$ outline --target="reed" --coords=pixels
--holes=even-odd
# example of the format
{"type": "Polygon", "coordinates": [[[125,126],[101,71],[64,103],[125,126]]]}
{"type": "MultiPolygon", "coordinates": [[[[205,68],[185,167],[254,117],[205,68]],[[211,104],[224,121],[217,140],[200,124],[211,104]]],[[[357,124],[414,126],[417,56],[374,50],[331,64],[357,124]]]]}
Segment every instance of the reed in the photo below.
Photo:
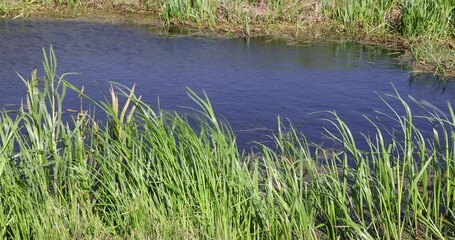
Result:
{"type": "Polygon", "coordinates": [[[402,4],[403,13],[402,26],[402,33],[406,35],[431,37],[436,38],[442,38],[453,37],[455,34],[455,4],[449,0],[440,0],[432,1],[419,0],[415,1],[404,1],[402,4]]]}
{"type": "Polygon", "coordinates": [[[387,30],[399,34],[410,36],[423,36],[433,38],[445,38],[453,36],[455,33],[454,22],[455,6],[451,0],[439,0],[433,1],[419,0],[415,1],[411,0],[380,0],[382,1],[370,0],[363,1],[357,0],[352,1],[342,0],[337,0],[333,2],[333,7],[328,11],[332,13],[332,18],[341,22],[348,27],[349,30],[363,30],[369,33],[387,30]]]}
{"type": "Polygon", "coordinates": [[[334,113],[330,120],[337,130],[326,133],[341,147],[336,150],[310,146],[302,133],[278,120],[279,130],[274,137],[275,148],[260,146],[260,151],[246,154],[239,152],[234,135],[228,124],[218,120],[207,96],[200,96],[188,89],[188,94],[200,107],[199,119],[171,112],[152,108],[135,95],[134,90],[117,84],[110,90],[110,100],[96,102],[65,80],[65,75],[56,76],[57,61],[51,48],[44,56],[44,81],[38,81],[38,71],[33,71],[29,80],[23,79],[27,87],[27,94],[21,107],[15,112],[2,111],[0,118],[0,236],[4,238],[37,239],[86,238],[123,238],[148,239],[152,238],[205,239],[316,239],[321,238],[342,239],[449,239],[455,237],[455,141],[454,137],[455,115],[451,107],[447,115],[428,109],[425,119],[433,124],[433,136],[425,137],[413,124],[416,117],[407,103],[396,93],[391,97],[396,101],[400,101],[406,114],[402,116],[394,108],[386,115],[397,121],[396,135],[392,136],[378,126],[375,133],[360,140],[367,143],[367,149],[360,149],[348,126],[334,113]],[[63,101],[67,91],[76,91],[108,116],[103,122],[88,111],[82,111],[70,120],[63,116],[63,101]]]}

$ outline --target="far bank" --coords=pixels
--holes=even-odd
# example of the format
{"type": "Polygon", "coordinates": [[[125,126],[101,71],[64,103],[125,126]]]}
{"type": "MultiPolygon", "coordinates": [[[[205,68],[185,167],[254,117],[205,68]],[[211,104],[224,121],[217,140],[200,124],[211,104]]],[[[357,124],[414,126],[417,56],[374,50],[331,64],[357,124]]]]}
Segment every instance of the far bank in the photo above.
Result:
{"type": "Polygon", "coordinates": [[[453,2],[449,0],[426,1],[420,0],[353,1],[343,0],[324,1],[320,0],[292,0],[288,1],[262,0],[253,1],[237,0],[213,1],[209,0],[76,0],[61,0],[29,2],[13,0],[0,0],[0,16],[11,19],[45,17],[72,19],[106,22],[122,22],[138,24],[147,24],[168,29],[182,29],[199,34],[206,34],[227,37],[247,37],[264,36],[285,39],[291,42],[305,42],[335,40],[345,40],[371,44],[391,49],[401,50],[406,52],[401,58],[404,63],[411,65],[413,70],[419,72],[430,72],[435,74],[451,76],[455,76],[455,30],[454,23],[455,7],[453,2]]]}

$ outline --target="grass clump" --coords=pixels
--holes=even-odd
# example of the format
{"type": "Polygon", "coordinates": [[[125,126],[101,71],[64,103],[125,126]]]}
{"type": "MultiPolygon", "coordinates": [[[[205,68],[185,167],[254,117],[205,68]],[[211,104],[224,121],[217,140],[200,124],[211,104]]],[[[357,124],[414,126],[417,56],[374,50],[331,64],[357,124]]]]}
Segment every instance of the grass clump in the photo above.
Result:
{"type": "Polygon", "coordinates": [[[339,24],[342,29],[349,34],[353,35],[357,38],[376,41],[394,45],[392,42],[410,50],[413,54],[414,66],[418,70],[431,71],[438,74],[449,75],[454,75],[454,70],[453,60],[446,60],[447,56],[453,56],[454,52],[455,20],[455,5],[453,1],[447,0],[437,0],[433,1],[419,0],[383,0],[379,1],[373,0],[367,0],[363,1],[359,0],[350,1],[346,0],[334,0],[332,7],[328,8],[327,12],[334,21],[339,24]]]}
{"type": "Polygon", "coordinates": [[[327,134],[342,147],[336,150],[310,146],[302,134],[291,126],[287,128],[279,121],[280,129],[274,137],[276,146],[272,148],[260,145],[260,152],[241,154],[237,147],[234,134],[227,124],[218,121],[207,96],[201,97],[189,90],[189,95],[200,107],[200,118],[196,119],[159,109],[153,109],[134,94],[134,90],[119,85],[110,90],[110,100],[100,102],[91,99],[56,73],[57,61],[51,49],[44,61],[44,79],[39,81],[35,70],[28,81],[23,79],[27,87],[27,94],[21,107],[17,112],[2,111],[0,119],[0,236],[7,238],[41,239],[68,238],[122,238],[148,239],[152,238],[205,239],[316,239],[320,238],[339,239],[407,239],[411,238],[448,239],[455,237],[455,141],[454,137],[455,117],[451,107],[448,118],[429,111],[426,118],[433,126],[433,137],[427,138],[413,124],[415,118],[406,102],[396,93],[395,98],[402,103],[406,114],[402,117],[392,108],[389,116],[397,121],[396,137],[390,136],[378,127],[376,133],[363,139],[369,148],[361,151],[347,125],[334,113],[331,121],[337,130],[327,134]],[[82,110],[69,121],[63,115],[63,103],[67,90],[73,90],[96,105],[107,117],[105,121],[96,120],[94,115],[82,110]]]}
{"type": "Polygon", "coordinates": [[[437,0],[433,1],[419,0],[383,0],[379,1],[373,0],[367,0],[363,1],[357,0],[352,1],[344,0],[333,1],[333,6],[329,12],[333,13],[332,18],[343,22],[349,29],[354,31],[358,29],[368,32],[373,32],[386,31],[407,36],[416,36],[441,39],[446,39],[455,35],[454,23],[455,5],[451,0],[437,0]]]}
{"type": "Polygon", "coordinates": [[[402,25],[402,31],[404,35],[419,36],[425,36],[439,38],[453,37],[455,34],[455,2],[448,0],[424,1],[426,0],[410,1],[409,0],[402,3],[403,14],[402,25]]]}

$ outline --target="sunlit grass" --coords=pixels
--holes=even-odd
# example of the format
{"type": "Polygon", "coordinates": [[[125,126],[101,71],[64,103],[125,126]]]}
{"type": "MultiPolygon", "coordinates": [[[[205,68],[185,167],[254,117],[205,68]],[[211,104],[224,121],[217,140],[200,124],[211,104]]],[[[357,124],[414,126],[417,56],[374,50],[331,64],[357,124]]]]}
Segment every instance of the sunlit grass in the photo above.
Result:
{"type": "Polygon", "coordinates": [[[332,17],[336,20],[341,21],[349,27],[348,29],[354,31],[358,29],[371,33],[377,31],[388,31],[409,36],[416,36],[441,39],[453,36],[455,32],[454,24],[455,6],[452,0],[437,0],[433,1],[419,0],[383,0],[379,1],[373,0],[355,0],[351,1],[345,0],[334,0],[333,7],[329,12],[333,13],[332,17]]]}
{"type": "Polygon", "coordinates": [[[433,137],[424,136],[413,124],[415,118],[409,105],[396,93],[391,98],[401,102],[405,115],[392,108],[388,114],[398,124],[394,138],[378,126],[375,133],[360,139],[367,143],[367,149],[360,149],[348,126],[334,112],[330,121],[337,130],[326,133],[341,147],[336,150],[310,146],[303,135],[291,126],[286,126],[279,120],[280,129],[274,137],[275,148],[260,146],[260,152],[245,154],[239,152],[233,132],[227,124],[218,120],[207,96],[199,96],[188,89],[189,96],[200,106],[200,119],[191,118],[169,111],[153,109],[134,94],[134,90],[118,85],[112,88],[108,100],[99,102],[91,99],[56,73],[57,61],[52,50],[44,56],[44,80],[39,82],[36,71],[26,80],[27,94],[21,107],[17,112],[2,111],[0,119],[0,236],[8,238],[31,239],[105,238],[168,239],[323,239],[449,239],[455,237],[455,131],[455,115],[452,109],[445,116],[430,109],[425,119],[433,125],[433,137]],[[63,100],[67,91],[76,91],[94,104],[107,115],[107,119],[100,121],[83,109],[68,123],[63,116],[63,100]]]}
{"type": "Polygon", "coordinates": [[[450,0],[434,0],[434,1],[418,0],[408,1],[403,1],[402,6],[403,17],[402,22],[402,31],[404,35],[423,36],[437,38],[453,37],[455,34],[455,3],[450,0]]]}

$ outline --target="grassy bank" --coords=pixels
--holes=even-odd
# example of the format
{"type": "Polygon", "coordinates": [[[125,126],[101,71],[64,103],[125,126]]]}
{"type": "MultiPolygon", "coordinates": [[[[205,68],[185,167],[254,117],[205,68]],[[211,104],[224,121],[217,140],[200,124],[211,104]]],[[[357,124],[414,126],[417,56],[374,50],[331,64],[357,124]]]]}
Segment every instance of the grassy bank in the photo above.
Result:
{"type": "Polygon", "coordinates": [[[111,89],[109,98],[105,102],[92,101],[108,118],[104,121],[97,121],[94,115],[83,109],[66,123],[63,102],[67,91],[76,91],[87,100],[91,99],[65,80],[65,76],[56,76],[57,62],[51,49],[44,62],[44,77],[35,71],[24,82],[28,88],[22,106],[16,111],[2,110],[0,120],[0,237],[20,239],[256,239],[338,239],[450,239],[455,237],[455,114],[451,111],[447,117],[428,112],[427,119],[434,126],[432,138],[425,138],[413,124],[414,117],[406,102],[396,95],[406,111],[406,116],[390,114],[397,122],[396,139],[386,140],[389,133],[378,127],[376,134],[364,138],[370,148],[365,151],[357,148],[348,126],[334,114],[332,121],[339,131],[328,133],[342,147],[335,151],[321,147],[311,148],[301,133],[280,123],[280,130],[275,137],[276,148],[260,147],[260,152],[245,154],[239,152],[232,131],[226,123],[218,121],[208,99],[189,91],[189,95],[200,107],[200,118],[196,119],[159,109],[153,109],[134,94],[134,90],[119,86],[111,89]]]}
{"type": "Polygon", "coordinates": [[[408,49],[412,52],[411,65],[417,70],[429,71],[447,75],[455,75],[455,5],[452,0],[324,0],[227,0],[223,1],[201,0],[47,0],[30,1],[23,0],[0,0],[0,15],[8,17],[26,17],[30,15],[48,15],[70,17],[77,17],[89,15],[105,15],[111,13],[133,13],[158,17],[164,25],[199,29],[225,33],[236,36],[247,36],[268,35],[273,37],[288,38],[299,40],[346,39],[372,43],[387,47],[408,49]]]}

